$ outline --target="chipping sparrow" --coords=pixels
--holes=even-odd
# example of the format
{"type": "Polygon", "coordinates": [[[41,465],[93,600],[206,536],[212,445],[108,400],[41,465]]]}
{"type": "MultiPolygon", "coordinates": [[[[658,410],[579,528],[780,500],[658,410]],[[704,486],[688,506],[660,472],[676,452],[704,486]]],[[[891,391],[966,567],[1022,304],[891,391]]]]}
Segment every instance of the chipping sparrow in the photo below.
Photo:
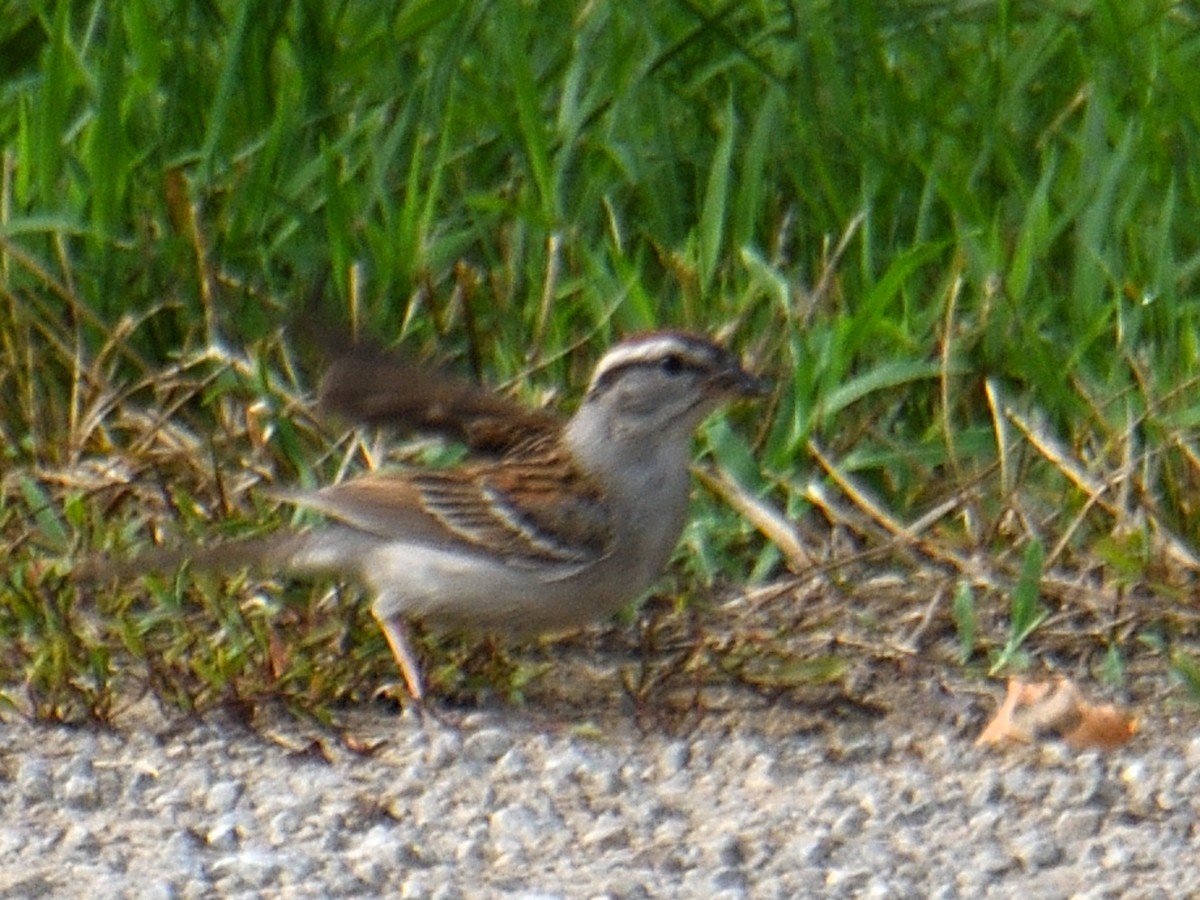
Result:
{"type": "Polygon", "coordinates": [[[688,504],[691,437],[702,420],[726,400],[763,394],[764,383],[743,369],[736,357],[706,338],[678,332],[655,332],[623,340],[601,357],[578,411],[566,422],[437,374],[387,359],[351,356],[331,367],[321,388],[323,406],[359,420],[443,432],[495,457],[452,468],[373,473],[315,491],[292,491],[284,499],[322,514],[331,521],[312,530],[187,554],[201,565],[247,564],[297,573],[338,572],[364,584],[373,594],[372,608],[414,699],[421,700],[424,691],[419,668],[406,636],[406,620],[420,620],[440,629],[527,634],[568,628],[604,617],[640,595],[658,577],[680,536],[688,504]]]}

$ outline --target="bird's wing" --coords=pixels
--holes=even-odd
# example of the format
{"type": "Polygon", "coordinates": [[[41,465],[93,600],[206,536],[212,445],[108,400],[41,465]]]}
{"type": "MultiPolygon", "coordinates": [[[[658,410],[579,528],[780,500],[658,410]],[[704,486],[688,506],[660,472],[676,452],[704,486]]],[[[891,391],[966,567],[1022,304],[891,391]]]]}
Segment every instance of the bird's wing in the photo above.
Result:
{"type": "Polygon", "coordinates": [[[292,495],[287,498],[347,525],[385,539],[398,539],[458,546],[467,551],[495,554],[514,567],[555,569],[557,578],[596,562],[611,553],[614,528],[610,509],[597,485],[563,455],[551,450],[525,453],[496,462],[487,462],[461,468],[368,475],[308,494],[292,495]]]}
{"type": "Polygon", "coordinates": [[[356,422],[438,435],[464,443],[471,450],[481,455],[502,456],[534,437],[556,431],[560,422],[551,412],[529,409],[518,402],[436,368],[399,356],[387,355],[363,348],[356,348],[335,360],[322,378],[318,402],[323,409],[356,422]]]}

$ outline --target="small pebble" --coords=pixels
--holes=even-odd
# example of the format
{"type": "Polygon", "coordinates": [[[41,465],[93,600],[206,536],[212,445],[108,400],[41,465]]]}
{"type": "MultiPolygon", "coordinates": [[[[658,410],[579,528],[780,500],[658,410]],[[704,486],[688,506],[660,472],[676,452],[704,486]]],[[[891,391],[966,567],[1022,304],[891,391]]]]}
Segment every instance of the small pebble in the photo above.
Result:
{"type": "Polygon", "coordinates": [[[471,734],[467,736],[462,745],[462,755],[464,759],[483,762],[492,762],[498,759],[511,749],[514,743],[513,737],[510,733],[498,728],[486,728],[471,734]]]}

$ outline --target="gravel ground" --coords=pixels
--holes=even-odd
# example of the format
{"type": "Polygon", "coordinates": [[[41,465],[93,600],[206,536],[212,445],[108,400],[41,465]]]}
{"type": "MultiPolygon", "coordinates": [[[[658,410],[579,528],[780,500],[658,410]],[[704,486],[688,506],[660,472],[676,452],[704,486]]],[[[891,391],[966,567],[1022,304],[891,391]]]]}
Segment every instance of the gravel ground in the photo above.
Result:
{"type": "Polygon", "coordinates": [[[556,709],[505,706],[459,714],[456,722],[376,711],[359,712],[343,734],[309,732],[285,715],[248,727],[220,715],[169,721],[152,708],[135,709],[110,730],[37,726],[13,717],[0,724],[1,897],[661,897],[1200,897],[1200,742],[1191,719],[1159,721],[1118,752],[1074,754],[1056,743],[999,753],[974,749],[972,732],[989,703],[938,685],[879,717],[797,709],[733,693],[681,734],[644,726],[616,698],[606,712],[563,705],[556,709]]]}

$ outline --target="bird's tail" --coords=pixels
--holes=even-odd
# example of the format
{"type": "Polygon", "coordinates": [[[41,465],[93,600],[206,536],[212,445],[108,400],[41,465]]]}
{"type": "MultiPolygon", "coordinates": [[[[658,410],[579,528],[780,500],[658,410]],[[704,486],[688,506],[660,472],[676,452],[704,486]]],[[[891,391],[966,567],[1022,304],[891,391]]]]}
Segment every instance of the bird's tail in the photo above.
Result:
{"type": "Polygon", "coordinates": [[[131,580],[147,574],[171,572],[186,563],[195,568],[210,570],[235,570],[249,568],[268,573],[276,573],[282,570],[306,570],[320,567],[307,564],[317,544],[311,532],[288,533],[280,532],[271,535],[232,540],[210,546],[156,547],[126,559],[117,559],[101,554],[85,557],[72,567],[70,577],[73,582],[90,582],[131,580]]]}

